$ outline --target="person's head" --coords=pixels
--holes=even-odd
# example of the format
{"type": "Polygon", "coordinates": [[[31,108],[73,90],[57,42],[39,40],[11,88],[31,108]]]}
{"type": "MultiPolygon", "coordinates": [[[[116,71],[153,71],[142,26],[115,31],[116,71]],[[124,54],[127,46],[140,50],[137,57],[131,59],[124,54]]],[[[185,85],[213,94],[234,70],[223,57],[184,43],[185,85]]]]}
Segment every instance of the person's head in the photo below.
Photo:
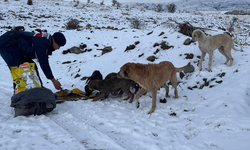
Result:
{"type": "Polygon", "coordinates": [[[60,47],[65,45],[66,43],[66,39],[64,35],[60,32],[55,32],[52,37],[53,47],[55,50],[59,49],[60,47]]]}

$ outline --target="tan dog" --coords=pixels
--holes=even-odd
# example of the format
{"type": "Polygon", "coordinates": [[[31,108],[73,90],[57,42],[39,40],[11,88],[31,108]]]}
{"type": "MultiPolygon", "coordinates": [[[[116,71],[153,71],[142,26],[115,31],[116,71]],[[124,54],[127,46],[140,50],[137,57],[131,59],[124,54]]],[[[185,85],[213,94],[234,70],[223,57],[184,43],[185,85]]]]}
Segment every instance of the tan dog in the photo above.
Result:
{"type": "Polygon", "coordinates": [[[136,107],[139,108],[139,103],[138,98],[143,94],[149,90],[152,94],[152,106],[148,114],[150,114],[154,112],[156,107],[156,104],[157,90],[163,86],[166,90],[166,92],[165,96],[168,97],[169,89],[169,88],[166,84],[167,81],[170,80],[174,88],[175,98],[178,98],[177,83],[177,79],[176,72],[180,72],[187,68],[190,64],[189,62],[186,66],[179,68],[175,68],[173,64],[172,63],[167,61],[163,61],[158,64],[149,64],[131,63],[127,63],[122,66],[119,71],[118,76],[122,77],[126,79],[130,79],[134,81],[140,85],[141,89],[136,93],[135,98],[136,107]]]}
{"type": "Polygon", "coordinates": [[[192,41],[198,41],[199,48],[202,53],[201,56],[199,63],[199,69],[201,72],[202,68],[202,63],[207,52],[209,54],[208,71],[213,71],[211,70],[212,60],[214,50],[218,49],[220,53],[224,56],[225,56],[226,60],[225,64],[227,64],[230,59],[230,63],[229,66],[232,66],[234,60],[231,54],[231,49],[234,49],[235,51],[239,51],[241,50],[237,50],[234,46],[234,42],[232,38],[227,34],[220,34],[212,36],[206,36],[203,31],[202,31],[198,29],[196,30],[194,30],[192,34],[192,41]]]}

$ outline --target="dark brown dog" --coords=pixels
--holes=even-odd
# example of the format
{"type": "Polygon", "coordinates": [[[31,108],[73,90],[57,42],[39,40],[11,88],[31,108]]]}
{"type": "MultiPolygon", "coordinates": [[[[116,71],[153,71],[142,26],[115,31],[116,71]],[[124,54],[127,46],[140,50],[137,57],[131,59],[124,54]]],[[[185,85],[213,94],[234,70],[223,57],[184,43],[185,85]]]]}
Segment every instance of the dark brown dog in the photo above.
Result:
{"type": "MultiPolygon", "coordinates": [[[[133,83],[131,87],[135,89],[134,94],[136,94],[140,87],[139,86],[136,82],[133,81],[133,83]]],[[[114,77],[117,77],[118,73],[111,72],[113,73],[109,73],[105,78],[106,79],[110,79],[114,77]]],[[[117,95],[121,96],[124,92],[120,89],[116,92],[112,93],[113,95],[117,95]],[[116,93],[120,92],[119,93],[119,94],[116,93]]]]}
{"type": "Polygon", "coordinates": [[[106,79],[110,79],[116,77],[117,77],[117,73],[111,72],[113,73],[109,73],[105,78],[106,79]]]}
{"type": "MultiPolygon", "coordinates": [[[[110,93],[113,95],[118,95],[118,97],[121,97],[122,96],[124,92],[120,89],[117,90],[117,91],[110,93]]],[[[115,77],[117,77],[117,73],[113,72],[111,73],[110,73],[104,78],[107,79],[111,79],[115,77]]]]}
{"type": "Polygon", "coordinates": [[[88,87],[92,90],[96,90],[100,91],[100,95],[99,95],[92,100],[92,101],[96,101],[106,96],[111,93],[116,92],[120,89],[128,95],[128,97],[123,100],[126,100],[130,98],[130,101],[128,102],[132,103],[134,96],[134,95],[135,94],[131,93],[130,88],[133,83],[133,81],[131,80],[115,77],[114,77],[110,79],[100,80],[93,80],[88,83],[88,87]]]}
{"type": "Polygon", "coordinates": [[[153,113],[156,107],[156,104],[157,90],[163,86],[166,90],[166,92],[165,96],[168,97],[169,89],[169,88],[166,84],[167,81],[170,80],[175,90],[174,92],[175,94],[175,98],[178,98],[177,83],[177,79],[176,72],[180,72],[184,70],[189,66],[191,66],[189,62],[186,66],[179,68],[175,68],[173,64],[172,63],[167,61],[163,61],[158,64],[149,64],[131,63],[127,63],[121,67],[119,73],[118,72],[118,77],[120,76],[126,79],[130,79],[134,81],[140,85],[141,89],[135,94],[136,107],[139,108],[139,100],[138,102],[139,97],[147,91],[150,91],[152,94],[152,106],[149,112],[147,113],[149,114],[153,113]]]}

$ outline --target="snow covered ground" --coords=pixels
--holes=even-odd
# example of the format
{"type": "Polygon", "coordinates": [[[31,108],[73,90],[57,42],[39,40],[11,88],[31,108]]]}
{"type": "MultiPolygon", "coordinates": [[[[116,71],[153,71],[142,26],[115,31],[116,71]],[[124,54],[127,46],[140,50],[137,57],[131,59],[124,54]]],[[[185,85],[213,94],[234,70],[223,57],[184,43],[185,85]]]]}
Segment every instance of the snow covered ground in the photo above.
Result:
{"type": "MultiPolygon", "coordinates": [[[[34,5],[28,6],[25,0],[13,1],[0,3],[0,19],[0,35],[8,31],[8,27],[23,25],[28,32],[37,28],[46,29],[51,33],[61,31],[65,34],[68,43],[59,50],[55,51],[49,60],[55,77],[61,82],[64,89],[78,88],[84,91],[85,81],[80,79],[85,76],[90,76],[94,70],[100,70],[104,77],[111,72],[118,72],[120,67],[127,62],[149,63],[146,58],[152,55],[157,57],[154,63],[169,60],[177,67],[185,66],[189,61],[195,68],[194,72],[186,75],[183,79],[177,78],[181,82],[178,86],[179,98],[174,100],[174,89],[170,89],[170,98],[166,98],[168,103],[160,103],[160,99],[164,99],[165,89],[159,89],[157,96],[157,109],[152,115],[146,115],[151,106],[151,92],[139,98],[141,106],[137,109],[134,104],[124,100],[125,94],[120,98],[111,95],[103,101],[91,102],[91,100],[70,101],[59,104],[52,112],[42,116],[14,117],[14,110],[10,106],[10,100],[13,92],[11,75],[4,61],[0,57],[0,112],[0,150],[7,150],[39,150],[50,149],[57,150],[61,149],[70,150],[187,150],[248,150],[250,146],[250,82],[249,78],[250,68],[250,46],[243,46],[243,52],[231,51],[234,58],[233,66],[229,67],[223,64],[226,59],[216,50],[213,57],[212,72],[206,72],[208,55],[203,63],[203,71],[198,71],[197,63],[200,53],[197,43],[186,46],[182,44],[188,37],[175,31],[168,19],[170,17],[181,23],[188,20],[192,25],[212,29],[207,31],[211,35],[224,32],[217,27],[225,27],[226,16],[219,12],[185,13],[157,13],[153,11],[118,9],[97,5],[85,6],[81,4],[76,8],[73,2],[53,1],[34,1],[34,5]],[[62,51],[81,44],[86,44],[88,49],[92,49],[92,51],[79,54],[62,54],[62,51]],[[63,27],[70,18],[81,20],[80,26],[83,26],[81,31],[67,30],[63,27]],[[131,29],[129,19],[134,17],[144,22],[143,30],[131,29]],[[152,46],[163,41],[175,47],[168,50],[163,50],[158,46],[152,46]],[[103,48],[110,45],[114,51],[102,55],[98,49],[103,48]],[[135,49],[125,52],[126,47],[138,41],[140,42],[135,49]],[[193,59],[186,59],[186,54],[194,54],[193,59]],[[203,87],[204,80],[209,81],[209,85],[203,87]],[[118,30],[111,30],[108,26],[118,28],[118,30]],[[91,29],[87,29],[86,24],[91,24],[91,29]],[[72,61],[68,64],[61,64],[67,61],[72,61]],[[153,53],[159,48],[159,53],[153,53]],[[81,77],[76,77],[77,73],[81,77]],[[163,35],[159,36],[163,31],[163,35]]],[[[249,34],[249,16],[235,16],[240,19],[239,27],[242,34],[249,34]]],[[[41,76],[46,87],[56,92],[51,82],[47,80],[40,69],[41,76]]],[[[234,17],[229,15],[229,19],[234,17]]]]}

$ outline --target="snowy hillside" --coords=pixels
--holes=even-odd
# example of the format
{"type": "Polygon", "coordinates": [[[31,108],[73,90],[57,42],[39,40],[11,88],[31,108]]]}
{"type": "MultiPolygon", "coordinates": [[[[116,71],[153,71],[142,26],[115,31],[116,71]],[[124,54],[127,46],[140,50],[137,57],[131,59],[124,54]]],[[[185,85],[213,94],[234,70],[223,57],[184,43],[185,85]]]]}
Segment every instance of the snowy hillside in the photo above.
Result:
{"type": "Polygon", "coordinates": [[[242,10],[246,10],[250,8],[250,1],[248,0],[177,0],[175,1],[170,1],[159,3],[153,3],[155,2],[149,3],[142,3],[140,0],[140,3],[122,3],[122,6],[125,7],[130,6],[128,7],[133,7],[137,8],[144,9],[156,10],[158,4],[163,4],[163,10],[167,11],[167,8],[164,6],[171,3],[174,3],[179,11],[223,11],[242,10]]]}
{"type": "Polygon", "coordinates": [[[176,4],[181,10],[192,11],[224,11],[241,10],[245,10],[250,8],[250,1],[248,0],[209,0],[211,1],[205,0],[182,0],[176,3],[176,4]]]}
{"type": "MultiPolygon", "coordinates": [[[[14,26],[24,26],[27,31],[33,31],[37,28],[45,29],[52,34],[58,31],[63,32],[67,39],[67,44],[59,50],[55,51],[49,60],[54,75],[61,83],[64,89],[78,88],[84,91],[85,82],[81,77],[90,76],[94,70],[99,70],[104,77],[111,72],[118,72],[121,66],[127,62],[150,63],[146,58],[153,55],[157,58],[153,63],[158,63],[162,61],[170,61],[177,67],[185,66],[189,61],[195,68],[195,72],[187,74],[182,80],[177,73],[179,83],[178,87],[179,99],[174,99],[174,92],[170,85],[170,98],[166,98],[167,103],[161,103],[159,99],[164,99],[165,89],[161,88],[157,94],[157,107],[154,113],[147,115],[151,105],[151,92],[140,97],[140,108],[136,108],[134,103],[122,100],[126,97],[125,93],[121,98],[111,95],[105,100],[94,102],[88,100],[70,101],[59,104],[52,112],[42,116],[14,117],[14,110],[10,106],[10,100],[13,93],[11,76],[8,68],[0,56],[0,67],[1,71],[0,78],[0,149],[7,150],[25,150],[29,149],[42,150],[46,149],[59,150],[158,150],[248,150],[250,146],[250,76],[250,47],[245,43],[250,43],[249,34],[250,16],[226,16],[222,12],[182,13],[168,13],[125,8],[117,9],[110,6],[101,6],[97,4],[80,3],[77,7],[75,2],[55,1],[36,1],[30,6],[26,4],[26,0],[14,1],[0,2],[0,19],[0,36],[14,26]],[[205,57],[202,71],[198,71],[197,64],[201,53],[196,42],[189,45],[182,44],[189,37],[177,32],[178,25],[168,19],[170,18],[180,23],[187,21],[194,26],[210,29],[205,31],[212,35],[225,32],[220,28],[227,28],[234,17],[238,18],[234,32],[237,37],[236,42],[246,45],[236,45],[237,48],[243,48],[241,52],[231,51],[235,61],[231,67],[224,65],[225,59],[216,49],[213,57],[212,72],[207,72],[208,56],[205,57]],[[78,46],[82,44],[88,45],[81,54],[68,53],[64,55],[62,52],[74,46],[78,46]],[[66,30],[65,25],[71,19],[76,19],[80,21],[80,28],[76,30],[66,30]],[[141,29],[134,29],[131,20],[139,19],[141,29]],[[102,55],[102,51],[98,50],[111,45],[113,51],[102,55]],[[164,42],[173,47],[164,51],[161,46],[156,45],[164,42]],[[125,52],[126,47],[134,44],[135,48],[125,52]]],[[[55,92],[57,91],[50,81],[46,79],[40,68],[41,77],[45,86],[55,92]]]]}

